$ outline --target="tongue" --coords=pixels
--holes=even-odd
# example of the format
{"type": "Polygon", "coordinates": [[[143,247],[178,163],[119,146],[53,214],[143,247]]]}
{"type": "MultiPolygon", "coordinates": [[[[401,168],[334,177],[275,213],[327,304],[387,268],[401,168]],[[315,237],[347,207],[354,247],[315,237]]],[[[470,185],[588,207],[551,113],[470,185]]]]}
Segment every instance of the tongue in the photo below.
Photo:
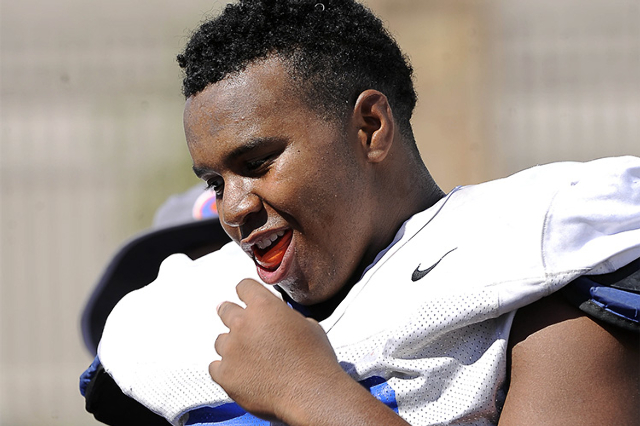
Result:
{"type": "Polygon", "coordinates": [[[264,249],[260,249],[253,245],[253,252],[257,263],[262,267],[268,270],[274,270],[278,268],[282,261],[291,240],[292,235],[292,231],[287,231],[283,236],[278,239],[275,243],[264,249]]]}

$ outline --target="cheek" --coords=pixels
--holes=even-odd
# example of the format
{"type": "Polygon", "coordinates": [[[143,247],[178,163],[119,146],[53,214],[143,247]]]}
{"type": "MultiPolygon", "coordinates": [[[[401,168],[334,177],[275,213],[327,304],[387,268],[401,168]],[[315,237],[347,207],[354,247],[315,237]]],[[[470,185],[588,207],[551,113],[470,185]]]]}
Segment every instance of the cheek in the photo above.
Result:
{"type": "Polygon", "coordinates": [[[269,179],[263,182],[261,190],[268,204],[281,213],[289,215],[305,229],[305,233],[318,237],[337,232],[343,237],[347,237],[353,221],[357,219],[363,194],[361,170],[359,165],[346,149],[340,149],[346,142],[334,142],[321,147],[321,142],[308,142],[319,149],[293,149],[280,159],[278,166],[272,169],[269,179]]]}
{"type": "Polygon", "coordinates": [[[358,181],[357,177],[350,173],[322,173],[315,178],[313,187],[307,189],[304,205],[315,223],[314,227],[323,239],[328,239],[331,245],[340,239],[341,244],[349,244],[360,236],[358,226],[363,214],[363,205],[360,197],[361,189],[357,185],[358,181]]]}
{"type": "Polygon", "coordinates": [[[272,169],[268,179],[262,183],[260,190],[264,195],[264,199],[275,209],[295,216],[299,212],[315,205],[318,201],[316,194],[322,174],[314,168],[315,164],[305,158],[298,151],[281,158],[277,166],[272,169]]]}

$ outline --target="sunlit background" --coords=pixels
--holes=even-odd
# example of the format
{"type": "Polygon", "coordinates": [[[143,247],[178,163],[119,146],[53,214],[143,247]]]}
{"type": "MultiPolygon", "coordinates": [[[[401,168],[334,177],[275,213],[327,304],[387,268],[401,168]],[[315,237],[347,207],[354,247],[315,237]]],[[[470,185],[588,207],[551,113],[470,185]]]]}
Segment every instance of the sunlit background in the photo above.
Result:
{"type": "MultiPolygon", "coordinates": [[[[150,225],[154,211],[167,196],[195,184],[182,131],[181,73],[174,59],[187,40],[188,34],[205,16],[219,10],[225,2],[206,0],[173,1],[167,0],[2,0],[0,4],[0,133],[0,386],[0,425],[95,425],[78,391],[78,376],[92,360],[82,343],[79,328],[79,315],[103,267],[121,243],[150,225]]],[[[636,0],[370,0],[366,3],[383,19],[413,62],[420,100],[412,122],[424,160],[444,190],[499,177],[536,164],[560,160],[585,160],[611,155],[640,154],[640,2],[636,0]]]]}

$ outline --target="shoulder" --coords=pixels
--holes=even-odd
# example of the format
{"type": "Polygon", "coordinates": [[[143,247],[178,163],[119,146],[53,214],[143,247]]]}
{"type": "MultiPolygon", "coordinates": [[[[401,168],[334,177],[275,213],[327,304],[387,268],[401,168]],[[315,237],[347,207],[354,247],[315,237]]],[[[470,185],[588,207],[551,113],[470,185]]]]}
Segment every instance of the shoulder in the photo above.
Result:
{"type": "Polygon", "coordinates": [[[597,322],[566,302],[560,294],[554,294],[518,311],[515,317],[509,344],[510,360],[510,386],[500,423],[504,425],[518,424],[599,425],[605,424],[640,425],[640,356],[638,335],[597,322]]]}

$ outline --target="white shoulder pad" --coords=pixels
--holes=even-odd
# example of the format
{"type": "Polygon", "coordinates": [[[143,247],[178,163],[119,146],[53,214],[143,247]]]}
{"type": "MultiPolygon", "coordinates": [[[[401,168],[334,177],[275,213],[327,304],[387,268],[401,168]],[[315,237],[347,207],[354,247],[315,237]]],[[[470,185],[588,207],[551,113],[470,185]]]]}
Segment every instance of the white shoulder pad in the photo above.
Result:
{"type": "MultiPolygon", "coordinates": [[[[232,301],[242,305],[234,289],[241,279],[250,278],[259,280],[253,262],[235,243],[229,243],[221,249],[195,261],[182,254],[172,255],[162,263],[158,277],[154,282],[125,296],[116,306],[107,320],[98,353],[105,370],[112,376],[123,392],[176,425],[182,413],[194,407],[207,404],[214,405],[230,401],[222,389],[212,381],[208,373],[208,364],[219,357],[213,347],[218,334],[228,331],[215,312],[217,306],[224,301],[232,301]]],[[[279,295],[271,286],[267,286],[275,294],[279,295]]]]}
{"type": "Polygon", "coordinates": [[[590,269],[589,274],[603,274],[611,272],[640,257],[640,158],[629,157],[607,158],[582,164],[580,171],[566,186],[560,189],[554,198],[547,214],[543,239],[543,260],[547,273],[552,274],[571,269],[581,265],[590,269]]]}

